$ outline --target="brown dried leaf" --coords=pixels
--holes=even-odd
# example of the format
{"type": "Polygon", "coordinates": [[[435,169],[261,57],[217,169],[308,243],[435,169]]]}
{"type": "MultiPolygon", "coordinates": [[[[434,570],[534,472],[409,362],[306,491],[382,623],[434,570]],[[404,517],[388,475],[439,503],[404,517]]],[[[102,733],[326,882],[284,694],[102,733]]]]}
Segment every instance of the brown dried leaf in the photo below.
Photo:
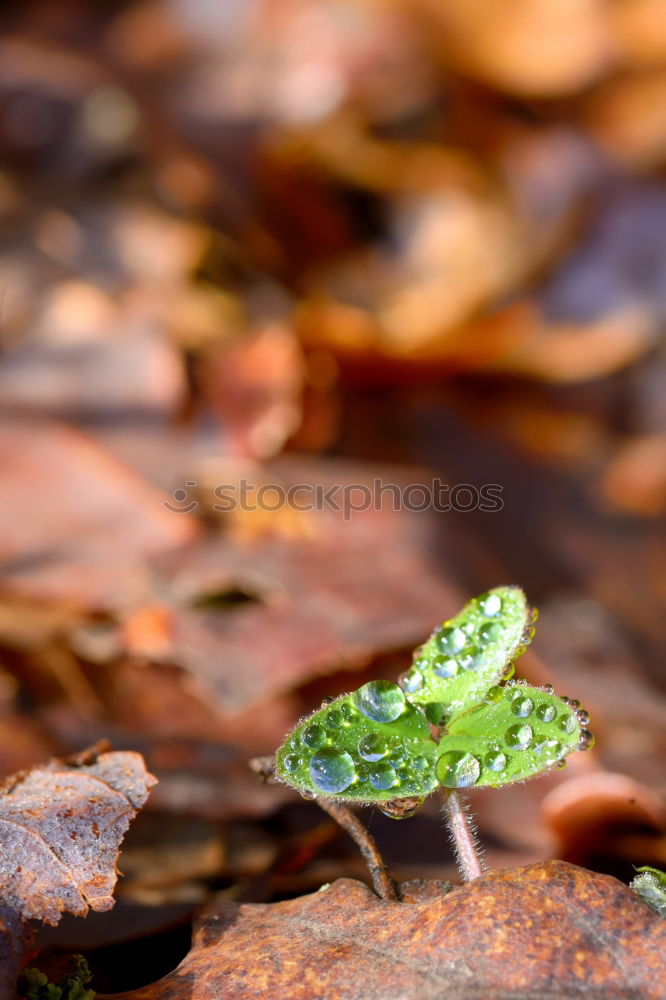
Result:
{"type": "Polygon", "coordinates": [[[223,996],[228,1000],[269,1000],[281,996],[311,1000],[408,1000],[491,1000],[495,998],[558,1000],[596,996],[658,1000],[665,973],[666,924],[617,879],[556,861],[517,869],[497,871],[449,893],[437,895],[427,891],[407,896],[415,902],[394,904],[376,898],[365,885],[344,878],[312,895],[271,905],[225,903],[207,911],[196,930],[192,951],[175,971],[154,985],[116,996],[116,1000],[206,1000],[223,996]]]}
{"type": "Polygon", "coordinates": [[[145,802],[150,788],[157,780],[146,772],[142,756],[132,752],[110,752],[98,755],[84,754],[75,761],[54,761],[7,780],[0,801],[0,874],[1,878],[0,905],[11,907],[25,919],[37,918],[56,925],[65,911],[84,917],[90,908],[100,912],[112,908],[119,845],[131,821],[145,802]]]}

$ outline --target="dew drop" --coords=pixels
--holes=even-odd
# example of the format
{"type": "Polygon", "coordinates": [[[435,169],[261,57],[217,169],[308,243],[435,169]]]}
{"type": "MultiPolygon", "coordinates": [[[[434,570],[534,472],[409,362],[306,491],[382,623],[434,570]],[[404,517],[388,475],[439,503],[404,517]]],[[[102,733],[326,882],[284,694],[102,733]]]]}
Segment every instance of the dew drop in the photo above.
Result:
{"type": "Polygon", "coordinates": [[[557,760],[553,766],[555,767],[553,768],[560,770],[566,767],[566,759],[562,758],[562,759],[557,760]]]}
{"type": "Polygon", "coordinates": [[[554,690],[553,685],[549,684],[545,684],[543,689],[545,693],[552,694],[553,694],[554,690]]]}
{"type": "Polygon", "coordinates": [[[485,756],[484,761],[485,767],[494,772],[501,772],[505,770],[509,759],[507,755],[500,751],[492,751],[485,756]]]}
{"type": "Polygon", "coordinates": [[[341,727],[343,719],[341,712],[337,709],[333,709],[326,715],[325,724],[326,728],[336,730],[341,727]]]}
{"type": "Polygon", "coordinates": [[[317,750],[324,745],[326,739],[326,735],[324,731],[320,726],[314,724],[307,727],[303,732],[301,736],[302,741],[310,750],[317,750]]]}
{"type": "Polygon", "coordinates": [[[411,771],[408,767],[403,766],[398,768],[397,775],[401,782],[404,782],[414,777],[411,771]]]}
{"type": "Polygon", "coordinates": [[[300,794],[302,798],[310,800],[314,800],[317,794],[309,790],[300,790],[300,794]]]}
{"type": "Polygon", "coordinates": [[[398,680],[399,686],[405,691],[409,693],[413,693],[419,690],[423,685],[424,679],[422,674],[417,670],[412,669],[411,671],[401,674],[398,680]]]}
{"type": "Polygon", "coordinates": [[[484,697],[484,701],[488,704],[496,704],[501,701],[504,694],[504,689],[498,685],[494,685],[489,688],[484,697]]]}
{"type": "Polygon", "coordinates": [[[345,723],[348,724],[355,714],[354,708],[347,702],[343,702],[340,707],[340,711],[342,716],[345,723]]]}
{"type": "Polygon", "coordinates": [[[368,777],[368,769],[365,765],[354,762],[355,769],[356,773],[356,780],[360,783],[367,781],[368,777]]]}
{"type": "Polygon", "coordinates": [[[559,729],[566,734],[572,734],[576,728],[577,723],[575,717],[569,714],[565,714],[559,717],[558,723],[559,729]]]}
{"type": "Polygon", "coordinates": [[[536,715],[538,719],[546,723],[552,722],[556,714],[556,707],[551,703],[544,702],[538,705],[536,709],[536,715]]]}
{"type": "Polygon", "coordinates": [[[433,672],[438,676],[445,679],[453,677],[458,673],[458,664],[455,659],[439,655],[433,658],[433,672]]]}
{"type": "Polygon", "coordinates": [[[338,793],[349,787],[355,779],[356,775],[353,759],[348,753],[333,747],[326,747],[311,757],[309,765],[310,776],[314,785],[323,792],[332,793],[338,793]]]}
{"type": "Polygon", "coordinates": [[[287,754],[283,760],[283,766],[285,771],[292,773],[299,769],[303,760],[296,754],[287,754]]]}
{"type": "Polygon", "coordinates": [[[436,634],[436,643],[441,652],[450,654],[454,654],[461,651],[466,643],[467,637],[460,627],[444,627],[436,634]]]}
{"type": "Polygon", "coordinates": [[[358,753],[365,761],[375,762],[384,757],[387,753],[389,748],[386,739],[377,733],[369,733],[362,737],[358,745],[358,753]]]}
{"type": "Polygon", "coordinates": [[[412,763],[413,768],[418,771],[423,771],[428,769],[429,763],[428,759],[424,756],[417,756],[412,763]]]}
{"type": "Polygon", "coordinates": [[[595,737],[588,729],[582,729],[580,733],[578,747],[579,750],[587,750],[593,748],[595,741],[595,737]]]}
{"type": "Polygon", "coordinates": [[[502,672],[502,679],[508,680],[512,678],[515,672],[515,665],[512,663],[508,663],[505,667],[502,672]]]}
{"type": "Polygon", "coordinates": [[[460,664],[463,669],[468,670],[474,670],[479,668],[483,662],[483,655],[476,645],[468,645],[460,655],[460,664]]]}
{"type": "Polygon", "coordinates": [[[589,715],[587,712],[582,709],[576,712],[576,717],[580,725],[584,727],[588,725],[590,720],[589,715]]]}
{"type": "Polygon", "coordinates": [[[481,766],[477,758],[468,752],[451,750],[445,753],[438,759],[436,767],[437,778],[444,787],[468,787],[473,785],[478,781],[481,771],[481,766]]]}
{"type": "Polygon", "coordinates": [[[388,761],[393,767],[397,768],[404,764],[405,760],[404,753],[398,752],[392,752],[387,759],[388,761]]]}
{"type": "Polygon", "coordinates": [[[511,704],[511,710],[512,714],[520,718],[525,718],[529,717],[533,710],[534,706],[532,699],[522,696],[514,699],[511,704]]]}
{"type": "Polygon", "coordinates": [[[331,704],[334,700],[334,698],[329,696],[327,696],[322,699],[321,703],[321,707],[323,708],[331,704]]]}
{"type": "Polygon", "coordinates": [[[481,596],[478,600],[478,605],[481,612],[487,617],[496,617],[500,612],[502,608],[502,602],[498,595],[493,593],[489,593],[481,596]]]}
{"type": "Polygon", "coordinates": [[[478,632],[479,638],[485,642],[495,642],[501,637],[502,633],[501,625],[495,622],[486,622],[481,625],[478,632]]]}
{"type": "Polygon", "coordinates": [[[378,680],[368,682],[351,695],[355,705],[362,714],[373,721],[380,723],[386,723],[394,721],[402,715],[406,708],[405,695],[398,685],[386,680],[378,680]]]}
{"type": "Polygon", "coordinates": [[[508,746],[523,750],[528,748],[533,738],[533,731],[531,726],[526,723],[511,726],[506,732],[505,739],[508,746]]]}
{"type": "Polygon", "coordinates": [[[369,779],[371,786],[377,790],[386,790],[394,786],[398,781],[396,772],[393,766],[386,762],[380,762],[372,767],[369,772],[369,779]]]}
{"type": "Polygon", "coordinates": [[[397,819],[402,819],[411,817],[420,809],[424,801],[424,797],[410,797],[397,799],[381,803],[379,806],[380,811],[390,818],[397,819]]]}

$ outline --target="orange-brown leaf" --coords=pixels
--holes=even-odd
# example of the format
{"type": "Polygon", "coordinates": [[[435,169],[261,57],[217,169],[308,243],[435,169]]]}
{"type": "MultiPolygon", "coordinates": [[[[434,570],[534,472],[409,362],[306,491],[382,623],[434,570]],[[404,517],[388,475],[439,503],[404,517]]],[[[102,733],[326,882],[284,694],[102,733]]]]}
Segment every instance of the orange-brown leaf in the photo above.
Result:
{"type": "Polygon", "coordinates": [[[116,996],[115,1000],[213,1000],[273,1000],[279,996],[299,1000],[419,1000],[555,1000],[590,997],[659,999],[666,972],[666,924],[624,885],[613,878],[557,861],[494,872],[448,894],[432,895],[426,883],[421,894],[409,893],[410,903],[383,902],[362,884],[345,878],[313,895],[271,905],[224,903],[208,910],[199,924],[191,952],[175,971],[155,985],[116,996]]]}
{"type": "Polygon", "coordinates": [[[131,821],[142,806],[155,779],[146,770],[141,755],[131,752],[110,752],[86,757],[74,763],[55,761],[9,779],[0,798],[0,905],[9,906],[25,919],[36,918],[56,925],[64,911],[84,917],[90,908],[101,912],[112,908],[119,846],[131,821]]]}

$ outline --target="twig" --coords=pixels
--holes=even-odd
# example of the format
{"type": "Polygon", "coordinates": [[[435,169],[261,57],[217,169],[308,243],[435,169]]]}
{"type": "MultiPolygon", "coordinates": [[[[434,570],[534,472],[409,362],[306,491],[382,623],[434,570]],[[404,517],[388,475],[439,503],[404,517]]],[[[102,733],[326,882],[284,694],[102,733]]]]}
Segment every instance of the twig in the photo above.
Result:
{"type": "Polygon", "coordinates": [[[467,883],[483,875],[484,868],[477,851],[475,836],[464,804],[456,790],[443,788],[442,790],[448,825],[451,833],[460,872],[467,883]]]}
{"type": "Polygon", "coordinates": [[[381,898],[391,901],[398,901],[395,887],[375,842],[365,827],[355,815],[341,803],[322,797],[317,797],[316,801],[320,808],[333,818],[354,840],[366,861],[375,891],[381,898]]]}

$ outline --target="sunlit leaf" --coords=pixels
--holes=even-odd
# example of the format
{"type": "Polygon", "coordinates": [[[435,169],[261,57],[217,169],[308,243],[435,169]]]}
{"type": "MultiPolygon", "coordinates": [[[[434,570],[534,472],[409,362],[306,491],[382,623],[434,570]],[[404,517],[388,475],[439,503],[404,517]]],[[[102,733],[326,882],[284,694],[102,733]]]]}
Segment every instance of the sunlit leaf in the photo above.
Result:
{"type": "Polygon", "coordinates": [[[594,740],[586,728],[587,716],[579,707],[578,703],[563,699],[549,690],[521,684],[510,684],[505,687],[490,687],[484,702],[456,716],[450,723],[439,745],[436,771],[439,782],[446,787],[498,787],[535,776],[553,767],[562,766],[566,756],[574,750],[589,748],[594,740]]]}
{"type": "Polygon", "coordinates": [[[276,754],[276,770],[279,777],[288,784],[307,794],[331,796],[350,801],[376,803],[425,795],[437,788],[434,766],[437,747],[431,737],[429,724],[422,711],[408,702],[403,691],[393,682],[379,680],[369,682],[353,693],[336,699],[300,723],[289,735],[276,754]]]}
{"type": "Polygon", "coordinates": [[[499,587],[471,600],[457,616],[444,622],[416,652],[412,666],[400,682],[410,701],[424,706],[431,721],[438,723],[471,706],[482,699],[489,688],[511,672],[511,665],[531,640],[536,613],[528,606],[522,590],[517,587],[499,587]]]}

